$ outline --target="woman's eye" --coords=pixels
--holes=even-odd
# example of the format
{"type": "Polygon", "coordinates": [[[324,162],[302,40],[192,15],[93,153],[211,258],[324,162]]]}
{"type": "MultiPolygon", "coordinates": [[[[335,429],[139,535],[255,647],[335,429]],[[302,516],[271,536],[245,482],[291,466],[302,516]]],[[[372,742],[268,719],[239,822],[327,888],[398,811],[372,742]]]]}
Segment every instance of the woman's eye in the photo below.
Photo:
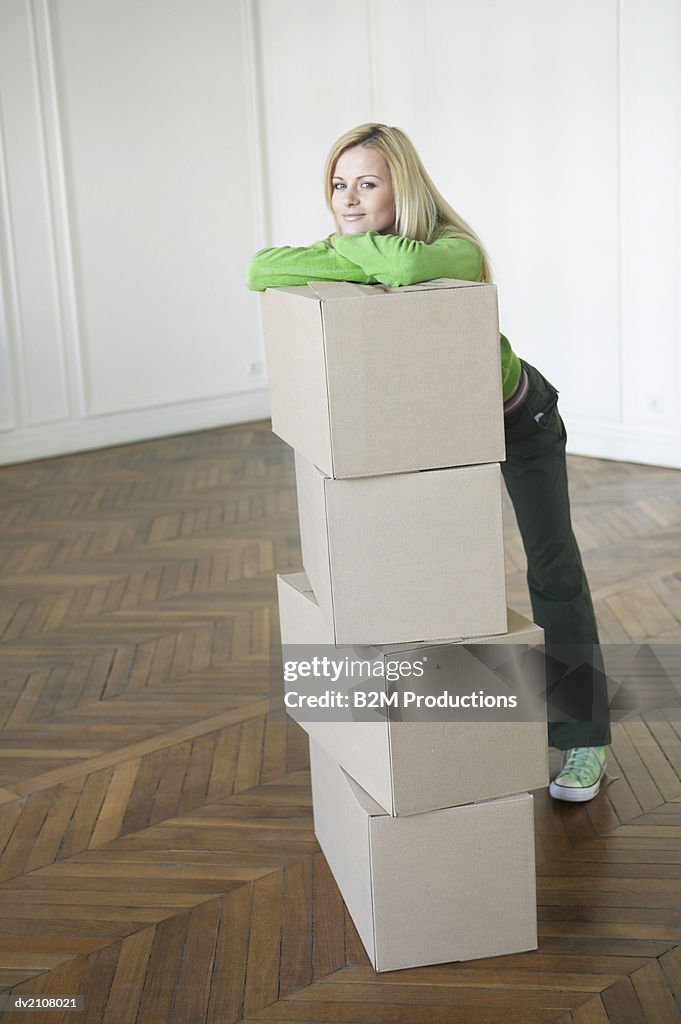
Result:
{"type": "Polygon", "coordinates": [[[375,187],[375,183],[373,182],[366,181],[361,183],[361,187],[363,188],[372,189],[375,187]]]}
{"type": "Polygon", "coordinates": [[[340,190],[345,187],[345,183],[335,182],[333,188],[334,186],[334,190],[340,190]]]}

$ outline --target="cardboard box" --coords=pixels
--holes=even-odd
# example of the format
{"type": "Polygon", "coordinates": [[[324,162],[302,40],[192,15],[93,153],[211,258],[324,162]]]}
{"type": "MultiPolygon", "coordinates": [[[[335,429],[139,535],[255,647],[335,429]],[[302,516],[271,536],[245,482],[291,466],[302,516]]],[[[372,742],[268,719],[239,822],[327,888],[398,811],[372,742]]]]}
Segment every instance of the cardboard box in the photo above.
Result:
{"type": "Polygon", "coordinates": [[[346,657],[372,663],[371,674],[333,678],[301,678],[284,683],[287,700],[301,702],[287,711],[390,815],[409,815],[547,786],[548,782],[548,754],[542,655],[523,646],[543,643],[543,631],[517,612],[508,609],[508,632],[500,636],[438,644],[407,644],[357,648],[333,647],[327,626],[304,573],[278,577],[279,607],[284,658],[306,659],[327,656],[341,663],[346,657]],[[460,694],[500,691],[521,693],[523,704],[517,713],[505,708],[494,712],[482,711],[471,721],[472,714],[448,709],[434,716],[387,706],[382,712],[359,711],[353,706],[353,692],[388,693],[392,685],[400,692],[408,690],[423,694],[441,693],[443,689],[460,694]],[[405,675],[393,685],[374,665],[378,662],[423,664],[423,676],[405,675]],[[305,695],[328,691],[347,697],[347,705],[310,710],[305,695]],[[471,642],[476,648],[475,656],[466,649],[471,642]]]}
{"type": "Polygon", "coordinates": [[[331,477],[346,478],[504,460],[504,440],[497,299],[494,285],[444,279],[398,289],[333,282],[312,282],[304,287],[268,289],[261,298],[273,431],[331,477]]]}
{"type": "Polygon", "coordinates": [[[493,801],[440,810],[405,818],[392,818],[312,741],[310,747],[315,833],[374,968],[379,971],[495,956],[537,948],[533,818],[533,797],[525,793],[493,801]]]}
{"type": "Polygon", "coordinates": [[[331,479],[296,452],[295,462],[303,565],[336,643],[377,644],[496,634],[506,631],[506,609],[500,468],[493,464],[346,480],[331,479]]]}

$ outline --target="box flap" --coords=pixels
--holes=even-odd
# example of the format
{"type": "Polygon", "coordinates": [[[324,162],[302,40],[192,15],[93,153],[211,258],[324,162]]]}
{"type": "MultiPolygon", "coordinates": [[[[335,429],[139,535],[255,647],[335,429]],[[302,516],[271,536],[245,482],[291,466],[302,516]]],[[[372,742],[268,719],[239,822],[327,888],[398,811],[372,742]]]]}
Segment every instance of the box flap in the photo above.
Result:
{"type": "Polygon", "coordinates": [[[268,288],[265,292],[272,292],[290,294],[295,296],[309,299],[314,301],[318,301],[318,297],[308,284],[298,286],[285,286],[274,289],[268,288]]]}
{"type": "Polygon", "coordinates": [[[358,296],[384,294],[390,290],[381,285],[363,285],[355,283],[338,281],[325,281],[321,282],[309,282],[308,288],[319,298],[325,301],[349,298],[357,298],[358,296]]]}
{"type": "Polygon", "coordinates": [[[391,288],[386,290],[395,293],[401,293],[417,291],[473,287],[490,287],[490,285],[483,282],[449,278],[440,278],[407,286],[403,286],[398,288],[391,288]]]}
{"type": "Polygon", "coordinates": [[[306,573],[303,571],[290,574],[278,574],[278,578],[280,578],[286,583],[291,586],[297,591],[302,594],[313,594],[312,587],[306,573]]]}
{"type": "Polygon", "coordinates": [[[490,644],[501,645],[525,643],[535,645],[542,644],[544,640],[543,630],[524,615],[509,607],[507,607],[507,632],[493,635],[481,635],[465,637],[452,637],[434,641],[423,641],[398,643],[385,645],[377,645],[377,649],[385,656],[393,654],[416,652],[453,644],[469,645],[474,644],[490,644]]]}
{"type": "MultiPolygon", "coordinates": [[[[284,659],[307,657],[306,647],[323,647],[333,644],[333,633],[325,622],[312,590],[299,589],[293,580],[305,574],[296,574],[295,576],[277,575],[277,585],[282,652],[284,659]]],[[[291,710],[292,717],[298,719],[300,713],[291,710]]]]}
{"type": "Polygon", "coordinates": [[[303,566],[324,619],[327,623],[331,634],[331,643],[335,640],[332,585],[329,562],[325,484],[329,480],[315,465],[295,450],[294,455],[303,566]]]}
{"type": "MultiPolygon", "coordinates": [[[[310,282],[306,287],[319,298],[325,301],[388,294],[402,294],[406,292],[473,287],[491,287],[487,283],[448,278],[440,278],[407,286],[403,286],[394,288],[379,284],[375,285],[362,285],[357,283],[336,281],[310,282]]],[[[288,291],[304,292],[304,288],[288,289],[288,291]]]]}
{"type": "Polygon", "coordinates": [[[384,817],[390,813],[364,790],[341,766],[342,771],[357,803],[368,817],[384,817]]]}
{"type": "Polygon", "coordinates": [[[520,642],[537,643],[543,643],[543,631],[533,622],[524,615],[508,607],[508,634],[520,642]]]}

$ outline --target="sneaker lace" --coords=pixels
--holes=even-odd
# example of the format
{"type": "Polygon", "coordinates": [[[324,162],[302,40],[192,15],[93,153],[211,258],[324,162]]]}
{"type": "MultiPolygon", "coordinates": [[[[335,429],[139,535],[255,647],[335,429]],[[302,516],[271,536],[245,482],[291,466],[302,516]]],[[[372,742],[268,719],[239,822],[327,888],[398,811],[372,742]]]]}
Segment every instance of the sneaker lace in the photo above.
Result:
{"type": "Polygon", "coordinates": [[[595,775],[599,775],[602,765],[594,749],[590,747],[574,748],[567,752],[565,761],[560,774],[572,776],[581,782],[587,781],[595,775]]]}

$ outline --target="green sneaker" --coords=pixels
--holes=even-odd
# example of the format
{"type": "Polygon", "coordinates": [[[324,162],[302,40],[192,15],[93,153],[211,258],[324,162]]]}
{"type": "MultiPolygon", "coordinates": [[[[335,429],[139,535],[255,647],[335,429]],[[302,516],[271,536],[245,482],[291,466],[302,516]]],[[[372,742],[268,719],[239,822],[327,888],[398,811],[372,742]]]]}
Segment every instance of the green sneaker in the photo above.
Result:
{"type": "Polygon", "coordinates": [[[590,800],[598,793],[602,779],[606,771],[606,762],[605,747],[575,747],[564,752],[562,768],[550,785],[549,790],[551,796],[557,799],[576,802],[590,800]]]}

